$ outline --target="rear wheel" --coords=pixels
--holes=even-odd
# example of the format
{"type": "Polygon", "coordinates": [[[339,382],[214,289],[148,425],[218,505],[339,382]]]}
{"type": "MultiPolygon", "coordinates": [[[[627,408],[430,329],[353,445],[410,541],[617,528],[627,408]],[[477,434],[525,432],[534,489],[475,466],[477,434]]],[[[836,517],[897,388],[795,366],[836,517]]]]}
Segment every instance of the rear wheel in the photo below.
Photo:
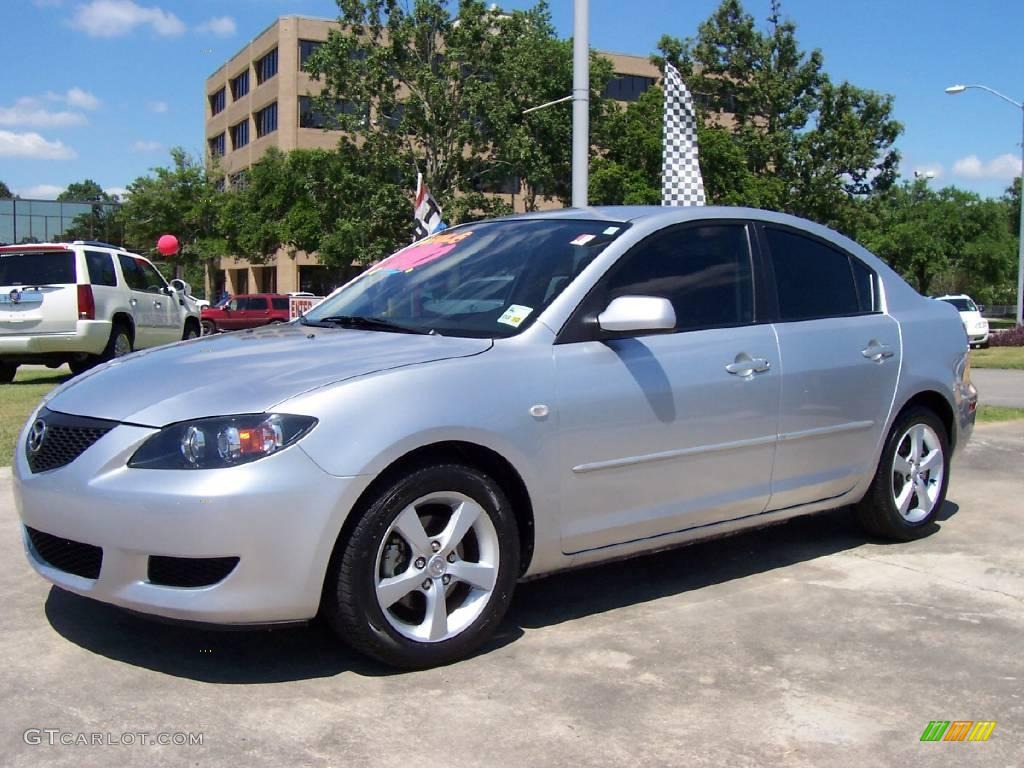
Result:
{"type": "Polygon", "coordinates": [[[949,477],[949,448],[946,428],[931,410],[915,406],[898,418],[887,440],[872,485],[856,509],[864,528],[877,535],[898,540],[912,540],[927,534],[929,526],[944,503],[949,477]]]}
{"type": "Polygon", "coordinates": [[[497,483],[473,468],[453,464],[421,468],[393,483],[370,503],[345,541],[340,539],[325,583],[322,611],[330,626],[356,649],[386,663],[399,667],[422,668],[446,663],[470,655],[495,631],[509,604],[519,569],[518,529],[509,503],[497,483]]]}
{"type": "Polygon", "coordinates": [[[13,382],[17,371],[18,365],[14,363],[0,362],[0,383],[9,383],[13,382]]]}
{"type": "Polygon", "coordinates": [[[100,361],[105,362],[128,354],[133,351],[133,341],[129,327],[122,321],[116,321],[112,327],[111,334],[106,347],[100,356],[100,361]]]}
{"type": "Polygon", "coordinates": [[[68,362],[68,365],[73,375],[78,375],[90,369],[96,365],[98,361],[98,358],[90,356],[80,360],[73,360],[68,362]]]}
{"type": "Polygon", "coordinates": [[[201,332],[203,336],[209,335],[213,335],[218,331],[214,322],[209,320],[203,320],[201,323],[201,332]]]}

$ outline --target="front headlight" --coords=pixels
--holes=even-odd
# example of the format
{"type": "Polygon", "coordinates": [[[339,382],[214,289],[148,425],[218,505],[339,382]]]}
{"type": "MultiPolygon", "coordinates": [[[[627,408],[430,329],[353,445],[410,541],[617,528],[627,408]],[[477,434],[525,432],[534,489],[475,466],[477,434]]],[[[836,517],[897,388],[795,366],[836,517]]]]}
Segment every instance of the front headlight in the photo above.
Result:
{"type": "Polygon", "coordinates": [[[202,419],[169,425],[148,439],[136,452],[128,462],[129,467],[151,469],[216,469],[244,464],[273,454],[298,441],[316,425],[317,421],[314,417],[281,414],[251,414],[202,419]]]}

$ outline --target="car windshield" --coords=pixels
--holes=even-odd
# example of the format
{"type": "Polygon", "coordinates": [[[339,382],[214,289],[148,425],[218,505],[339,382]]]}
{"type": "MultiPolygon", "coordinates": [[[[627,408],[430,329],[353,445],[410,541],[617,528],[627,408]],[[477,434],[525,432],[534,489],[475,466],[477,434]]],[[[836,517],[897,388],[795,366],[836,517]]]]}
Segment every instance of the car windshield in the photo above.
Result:
{"type": "Polygon", "coordinates": [[[942,300],[954,306],[957,310],[962,312],[967,311],[973,312],[978,311],[977,307],[971,299],[967,298],[947,298],[942,300]]]}
{"type": "Polygon", "coordinates": [[[629,227],[625,222],[558,219],[520,219],[467,224],[420,240],[378,263],[305,315],[302,323],[326,325],[338,324],[380,330],[402,330],[458,336],[494,338],[513,336],[528,327],[535,319],[597,255],[629,227]]]}
{"type": "Polygon", "coordinates": [[[5,286],[19,285],[26,286],[57,284],[72,284],[76,283],[75,268],[75,255],[73,251],[37,251],[0,254],[0,285],[5,286]]]}

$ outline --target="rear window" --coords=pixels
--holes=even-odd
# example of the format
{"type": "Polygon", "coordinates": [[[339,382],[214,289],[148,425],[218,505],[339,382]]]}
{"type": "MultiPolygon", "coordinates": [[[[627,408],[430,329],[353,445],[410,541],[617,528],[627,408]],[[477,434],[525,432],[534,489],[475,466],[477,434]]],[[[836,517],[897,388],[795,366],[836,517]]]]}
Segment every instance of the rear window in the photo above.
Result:
{"type": "Polygon", "coordinates": [[[271,300],[273,309],[280,310],[289,310],[289,299],[285,298],[272,298],[271,300]]]}
{"type": "Polygon", "coordinates": [[[0,253],[0,285],[9,286],[31,286],[76,283],[75,255],[74,251],[56,251],[38,252],[0,253]]]}
{"type": "Polygon", "coordinates": [[[95,251],[85,251],[85,256],[91,284],[105,286],[117,286],[116,276],[111,255],[107,253],[95,251]]]}

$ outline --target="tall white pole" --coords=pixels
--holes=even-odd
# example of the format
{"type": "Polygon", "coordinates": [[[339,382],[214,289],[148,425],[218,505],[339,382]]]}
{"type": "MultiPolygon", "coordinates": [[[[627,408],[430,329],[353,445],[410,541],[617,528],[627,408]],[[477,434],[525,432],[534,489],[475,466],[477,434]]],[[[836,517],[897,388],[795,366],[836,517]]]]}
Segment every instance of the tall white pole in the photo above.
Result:
{"type": "Polygon", "coordinates": [[[574,0],[573,96],[572,149],[572,207],[579,208],[586,207],[588,202],[589,150],[589,63],[588,0],[574,0]]]}
{"type": "Polygon", "coordinates": [[[1022,118],[1021,168],[1020,210],[1018,264],[1017,302],[1016,317],[1016,326],[1024,326],[1024,105],[1021,106],[1022,118]]]}

